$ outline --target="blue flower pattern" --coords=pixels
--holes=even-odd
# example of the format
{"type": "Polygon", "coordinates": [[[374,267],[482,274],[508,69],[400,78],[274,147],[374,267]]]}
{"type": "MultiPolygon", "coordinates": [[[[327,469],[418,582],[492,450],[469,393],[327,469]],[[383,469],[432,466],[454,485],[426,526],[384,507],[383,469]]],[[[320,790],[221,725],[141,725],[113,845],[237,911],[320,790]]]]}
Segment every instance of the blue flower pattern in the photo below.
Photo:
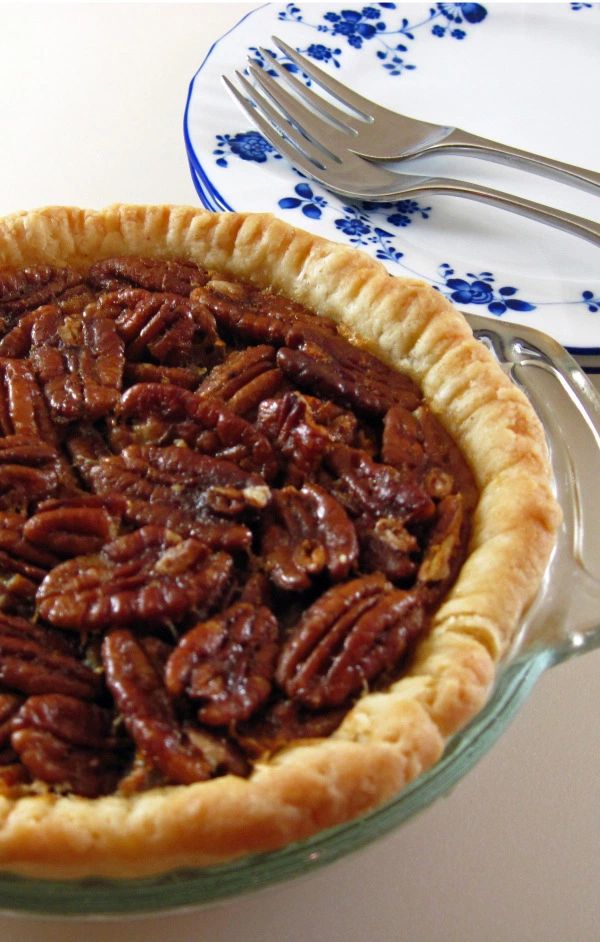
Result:
{"type": "Polygon", "coordinates": [[[375,256],[379,259],[398,263],[404,254],[393,245],[394,233],[381,227],[372,225],[368,216],[362,210],[364,203],[359,206],[345,205],[341,208],[345,216],[334,219],[335,225],[339,232],[343,234],[350,243],[358,247],[376,246],[375,256]]]}
{"type": "Polygon", "coordinates": [[[349,45],[360,49],[364,41],[372,39],[378,32],[386,31],[386,23],[380,19],[380,11],[372,7],[364,7],[362,11],[350,10],[343,10],[339,13],[331,12],[325,14],[323,18],[331,24],[327,29],[333,35],[340,35],[346,38],[349,45]]]}
{"type": "Polygon", "coordinates": [[[294,209],[299,208],[306,217],[313,219],[317,219],[321,218],[323,208],[327,205],[327,201],[324,197],[314,194],[310,185],[306,183],[299,183],[294,190],[296,196],[290,197],[285,197],[279,200],[279,206],[283,209],[294,209]]]}
{"type": "Polygon", "coordinates": [[[212,153],[217,157],[216,164],[221,167],[228,167],[228,156],[234,155],[246,161],[252,161],[258,163],[265,163],[268,158],[281,159],[281,156],[271,144],[257,131],[250,131],[231,134],[221,134],[216,136],[217,146],[212,153]]]}
{"type": "Polygon", "coordinates": [[[465,277],[456,277],[455,270],[445,261],[438,267],[443,282],[436,286],[442,293],[455,303],[459,305],[485,305],[489,313],[499,317],[508,311],[526,312],[535,310],[536,305],[531,302],[517,297],[518,288],[511,286],[494,287],[495,279],[493,273],[487,271],[478,274],[466,273],[465,277]]]}
{"type": "MultiPolygon", "coordinates": [[[[302,8],[294,3],[288,3],[285,10],[279,12],[278,17],[281,21],[294,22],[336,39],[343,39],[350,48],[361,49],[369,42],[375,49],[375,54],[388,76],[397,76],[413,70],[417,67],[404,58],[409,49],[408,43],[414,41],[416,31],[428,27],[433,35],[439,38],[450,37],[456,40],[464,40],[467,36],[466,27],[480,24],[487,17],[487,8],[478,3],[435,3],[423,20],[412,22],[404,16],[398,16],[396,3],[381,2],[365,6],[360,9],[342,9],[326,12],[322,17],[322,22],[312,22],[306,18],[302,8]]],[[[338,67],[342,50],[317,42],[297,51],[322,62],[331,62],[338,67]]],[[[284,57],[277,60],[293,71],[300,71],[284,57]]],[[[255,57],[262,67],[269,67],[260,55],[255,57]]],[[[251,48],[253,55],[258,51],[251,48]]],[[[308,78],[304,76],[305,81],[310,84],[308,78]]]]}

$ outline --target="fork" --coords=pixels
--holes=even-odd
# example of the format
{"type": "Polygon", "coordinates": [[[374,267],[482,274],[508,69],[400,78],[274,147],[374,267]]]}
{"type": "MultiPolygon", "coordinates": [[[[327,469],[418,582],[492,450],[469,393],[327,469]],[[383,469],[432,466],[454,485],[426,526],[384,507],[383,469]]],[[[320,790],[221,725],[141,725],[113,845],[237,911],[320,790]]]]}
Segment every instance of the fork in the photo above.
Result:
{"type": "MultiPolygon", "coordinates": [[[[265,61],[314,109],[321,113],[347,135],[347,147],[355,153],[370,160],[393,161],[438,153],[451,153],[478,157],[524,169],[585,190],[600,196],[600,174],[483,138],[457,128],[439,125],[411,118],[385,108],[356,93],[310,61],[281,39],[272,36],[273,41],[292,63],[354,114],[339,109],[304,85],[267,50],[259,50],[265,61]]],[[[279,98],[293,114],[294,99],[281,89],[279,98]]],[[[263,72],[265,90],[270,76],[263,72]]]]}
{"type": "Polygon", "coordinates": [[[339,124],[323,119],[290,95],[265,72],[249,63],[250,73],[267,94],[268,98],[248,81],[238,70],[235,74],[242,91],[226,76],[221,76],[229,91],[264,137],[301,172],[311,177],[327,188],[349,199],[373,201],[393,201],[427,193],[453,195],[486,203],[540,222],[600,245],[600,224],[582,217],[478,184],[454,179],[392,172],[360,156],[348,147],[348,133],[339,124]]]}

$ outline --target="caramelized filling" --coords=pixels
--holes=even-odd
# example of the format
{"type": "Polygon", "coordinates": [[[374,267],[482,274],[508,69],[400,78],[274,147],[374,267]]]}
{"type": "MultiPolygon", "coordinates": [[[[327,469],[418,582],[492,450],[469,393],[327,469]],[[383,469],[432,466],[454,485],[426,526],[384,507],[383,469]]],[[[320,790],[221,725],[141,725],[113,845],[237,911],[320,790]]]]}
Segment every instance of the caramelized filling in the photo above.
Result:
{"type": "Polygon", "coordinates": [[[283,297],[182,262],[117,257],[95,264],[85,273],[47,267],[0,271],[0,788],[20,795],[45,788],[89,797],[199,781],[222,774],[248,775],[254,762],[292,740],[330,735],[359,696],[397,679],[465,557],[476,490],[467,465],[412,381],[341,335],[333,324],[283,297]]]}

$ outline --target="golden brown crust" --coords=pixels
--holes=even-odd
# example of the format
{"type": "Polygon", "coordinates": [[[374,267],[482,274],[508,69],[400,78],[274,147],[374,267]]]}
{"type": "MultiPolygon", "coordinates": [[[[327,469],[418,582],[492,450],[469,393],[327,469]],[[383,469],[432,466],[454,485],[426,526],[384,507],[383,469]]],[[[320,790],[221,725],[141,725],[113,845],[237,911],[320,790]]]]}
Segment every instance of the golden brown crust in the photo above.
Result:
{"type": "Polygon", "coordinates": [[[131,796],[88,799],[48,794],[18,799],[0,797],[0,868],[27,874],[67,878],[91,874],[135,876],[183,866],[203,865],[278,847],[364,813],[388,799],[440,758],[447,737],[462,727],[483,706],[494,679],[495,666],[509,644],[523,612],[535,595],[555,539],[560,515],[553,496],[543,430],[527,400],[505,376],[486,349],[474,340],[466,322],[441,295],[418,280],[391,278],[383,266],[363,254],[297,230],[269,215],[215,214],[184,207],[115,206],[101,212],[55,207],[0,219],[0,265],[61,264],[83,267],[98,259],[120,254],[187,258],[278,291],[337,321],[348,333],[360,336],[378,355],[411,375],[470,463],[482,494],[475,515],[471,551],[456,583],[435,617],[431,633],[418,647],[410,671],[386,692],[363,696],[331,738],[292,744],[267,762],[259,763],[248,780],[229,776],[189,786],[169,787],[131,796]]]}

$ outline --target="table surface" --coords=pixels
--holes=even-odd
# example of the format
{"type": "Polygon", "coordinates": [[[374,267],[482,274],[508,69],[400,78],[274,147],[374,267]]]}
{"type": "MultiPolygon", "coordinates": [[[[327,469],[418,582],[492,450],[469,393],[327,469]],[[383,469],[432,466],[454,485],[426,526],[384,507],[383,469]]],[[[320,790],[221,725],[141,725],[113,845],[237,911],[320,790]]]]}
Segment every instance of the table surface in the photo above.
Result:
{"type": "MultiPolygon", "coordinates": [[[[530,942],[597,942],[600,937],[600,816],[598,812],[600,760],[600,650],[548,671],[498,744],[448,796],[383,840],[309,877],[201,911],[136,919],[87,922],[0,915],[0,938],[17,942],[69,942],[85,936],[87,942],[192,942],[252,942],[272,938],[289,942],[309,938],[349,942],[408,940],[412,942],[530,942]]],[[[0,113],[2,117],[0,214],[51,204],[69,204],[98,208],[114,202],[197,203],[183,146],[182,115],[188,83],[213,41],[254,7],[246,4],[0,4],[0,113]]]]}

